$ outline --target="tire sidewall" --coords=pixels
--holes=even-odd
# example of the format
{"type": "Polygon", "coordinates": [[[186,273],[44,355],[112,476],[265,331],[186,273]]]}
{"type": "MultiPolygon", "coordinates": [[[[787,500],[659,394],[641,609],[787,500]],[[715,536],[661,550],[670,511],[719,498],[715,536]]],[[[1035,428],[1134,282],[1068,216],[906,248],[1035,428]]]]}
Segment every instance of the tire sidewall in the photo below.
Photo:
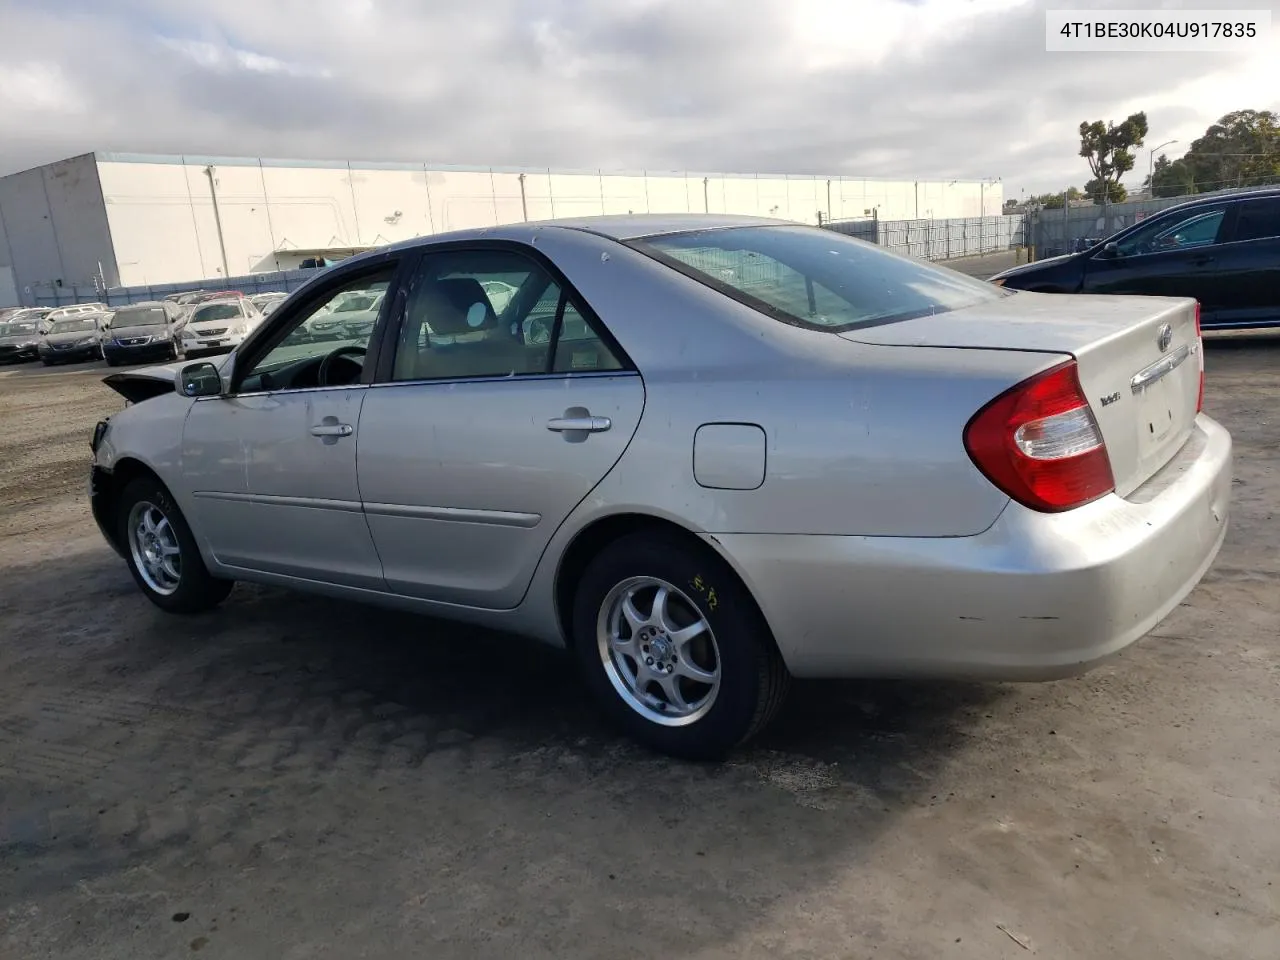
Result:
{"type": "Polygon", "coordinates": [[[613,721],[634,738],[662,752],[690,759],[720,759],[749,733],[762,696],[761,667],[765,643],[772,643],[752,599],[730,568],[709,549],[674,537],[641,534],[629,536],[607,547],[585,571],[576,592],[573,610],[574,651],[592,693],[613,721]],[[692,723],[676,727],[663,726],[644,717],[621,698],[605,670],[597,641],[597,622],[604,599],[621,581],[638,576],[655,577],[676,586],[697,608],[713,632],[720,660],[721,678],[716,700],[707,714],[692,723]]]}

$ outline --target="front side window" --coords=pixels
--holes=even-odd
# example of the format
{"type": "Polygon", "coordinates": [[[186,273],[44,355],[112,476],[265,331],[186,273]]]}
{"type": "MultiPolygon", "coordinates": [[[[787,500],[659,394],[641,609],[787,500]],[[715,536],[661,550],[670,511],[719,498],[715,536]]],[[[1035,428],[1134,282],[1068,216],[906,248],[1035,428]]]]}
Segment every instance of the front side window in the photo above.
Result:
{"type": "Polygon", "coordinates": [[[1247,201],[1241,204],[1235,231],[1235,241],[1249,241],[1263,239],[1280,238],[1280,198],[1247,201]]]}
{"type": "Polygon", "coordinates": [[[1004,298],[1010,292],[955,272],[900,256],[836,232],[796,226],[766,226],[705,230],[659,236],[631,242],[633,247],[729,296],[781,321],[816,329],[845,330],[946,312],[1004,298]]]}
{"type": "Polygon", "coordinates": [[[1202,208],[1152,220],[1116,242],[1116,251],[1124,257],[1179,250],[1208,245],[1216,242],[1226,211],[1226,207],[1202,208]]]}
{"type": "Polygon", "coordinates": [[[512,251],[488,250],[427,254],[410,286],[395,358],[393,379],[400,381],[606,371],[622,369],[622,363],[576,307],[567,291],[533,259],[512,251]],[[578,344],[570,349],[570,338],[578,344]]]}
{"type": "Polygon", "coordinates": [[[359,381],[380,304],[394,274],[394,268],[389,268],[348,281],[317,302],[294,313],[273,337],[274,345],[249,368],[238,388],[242,392],[270,391],[348,385],[359,381]],[[334,306],[353,299],[368,304],[369,310],[336,312],[334,306]]]}

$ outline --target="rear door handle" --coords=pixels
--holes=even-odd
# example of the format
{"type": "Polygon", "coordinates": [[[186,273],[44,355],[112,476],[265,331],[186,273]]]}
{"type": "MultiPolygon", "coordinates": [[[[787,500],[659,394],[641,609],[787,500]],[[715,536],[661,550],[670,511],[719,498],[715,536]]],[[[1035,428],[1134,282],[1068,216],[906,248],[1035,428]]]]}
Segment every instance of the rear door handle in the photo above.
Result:
{"type": "Polygon", "coordinates": [[[608,431],[611,427],[611,421],[609,417],[589,416],[581,417],[554,418],[548,421],[547,428],[555,432],[581,432],[594,433],[608,431]]]}
{"type": "Polygon", "coordinates": [[[1194,265],[1198,266],[1207,264],[1213,262],[1216,258],[1211,255],[1201,255],[1192,259],[1190,262],[1194,265]]]}
{"type": "Polygon", "coordinates": [[[353,427],[349,424],[321,424],[310,427],[310,432],[312,436],[321,437],[349,437],[353,432],[353,427]]]}

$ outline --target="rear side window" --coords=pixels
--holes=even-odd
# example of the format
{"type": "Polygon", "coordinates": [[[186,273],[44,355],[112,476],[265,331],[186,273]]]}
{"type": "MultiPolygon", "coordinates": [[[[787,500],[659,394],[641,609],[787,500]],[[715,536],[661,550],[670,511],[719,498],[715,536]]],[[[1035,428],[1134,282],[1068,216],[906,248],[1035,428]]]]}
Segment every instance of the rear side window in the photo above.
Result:
{"type": "Polygon", "coordinates": [[[1242,204],[1238,216],[1235,232],[1235,241],[1246,241],[1273,238],[1280,238],[1280,198],[1248,201],[1242,204]]]}
{"type": "Polygon", "coordinates": [[[836,232],[798,226],[765,226],[706,230],[652,237],[630,243],[633,247],[729,296],[783,322],[818,329],[838,331],[948,312],[1003,298],[1011,292],[967,276],[892,253],[836,232]]]}

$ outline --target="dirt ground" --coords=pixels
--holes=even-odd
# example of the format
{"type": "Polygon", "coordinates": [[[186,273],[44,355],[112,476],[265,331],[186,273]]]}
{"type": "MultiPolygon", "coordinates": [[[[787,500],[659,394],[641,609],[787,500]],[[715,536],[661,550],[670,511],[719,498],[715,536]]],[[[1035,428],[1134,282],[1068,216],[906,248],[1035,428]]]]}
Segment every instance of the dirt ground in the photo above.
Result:
{"type": "Polygon", "coordinates": [[[828,683],[798,685],[778,726],[723,765],[685,765],[652,755],[619,738],[595,716],[563,655],[517,640],[331,601],[240,585],[218,612],[190,620],[165,616],[144,600],[91,524],[85,493],[89,432],[96,418],[121,406],[94,368],[0,370],[0,958],[149,958],[564,957],[958,958],[1275,958],[1280,956],[1280,582],[1274,518],[1280,498],[1280,339],[1248,336],[1210,345],[1207,410],[1231,428],[1237,445],[1235,500],[1229,536],[1217,564],[1180,609],[1128,653],[1081,678],[1049,684],[828,683]]]}

